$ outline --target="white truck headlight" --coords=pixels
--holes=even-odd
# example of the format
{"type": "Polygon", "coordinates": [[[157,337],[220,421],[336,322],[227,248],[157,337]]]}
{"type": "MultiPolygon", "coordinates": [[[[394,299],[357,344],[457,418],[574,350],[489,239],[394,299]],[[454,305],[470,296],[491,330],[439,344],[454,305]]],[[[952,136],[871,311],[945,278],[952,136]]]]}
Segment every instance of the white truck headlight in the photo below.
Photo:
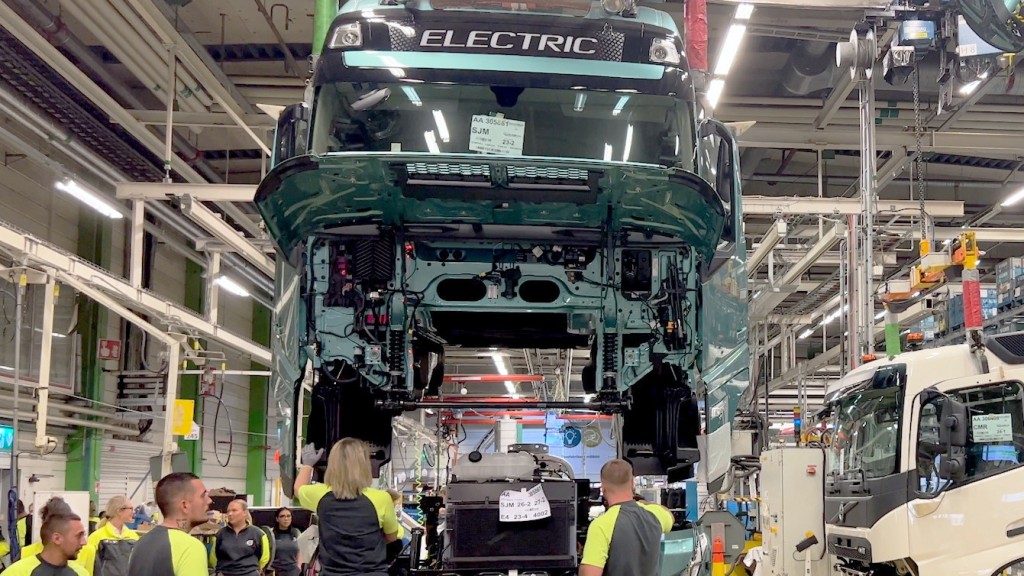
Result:
{"type": "Polygon", "coordinates": [[[360,22],[354,22],[346,25],[340,26],[334,30],[334,33],[329,43],[329,48],[346,48],[361,47],[363,42],[361,26],[360,22]]]}
{"type": "Polygon", "coordinates": [[[651,62],[678,65],[682,61],[678,50],[672,39],[666,38],[655,38],[652,42],[649,54],[649,58],[651,62]]]}

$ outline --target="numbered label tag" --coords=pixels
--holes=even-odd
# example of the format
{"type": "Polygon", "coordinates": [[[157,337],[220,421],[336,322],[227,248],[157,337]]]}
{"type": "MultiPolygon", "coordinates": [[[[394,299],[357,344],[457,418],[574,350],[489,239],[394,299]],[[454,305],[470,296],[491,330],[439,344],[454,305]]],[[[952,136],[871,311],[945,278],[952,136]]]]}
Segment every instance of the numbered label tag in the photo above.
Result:
{"type": "Polygon", "coordinates": [[[485,115],[475,115],[472,117],[469,150],[490,154],[521,156],[523,152],[525,132],[525,122],[485,115]]]}
{"type": "Polygon", "coordinates": [[[991,414],[989,415],[976,415],[972,417],[973,439],[975,443],[989,443],[1013,441],[1012,414],[991,414]]]}
{"type": "Polygon", "coordinates": [[[538,485],[529,490],[524,489],[520,491],[505,490],[499,497],[499,522],[523,522],[542,519],[551,517],[550,504],[545,495],[542,485],[538,485]]]}

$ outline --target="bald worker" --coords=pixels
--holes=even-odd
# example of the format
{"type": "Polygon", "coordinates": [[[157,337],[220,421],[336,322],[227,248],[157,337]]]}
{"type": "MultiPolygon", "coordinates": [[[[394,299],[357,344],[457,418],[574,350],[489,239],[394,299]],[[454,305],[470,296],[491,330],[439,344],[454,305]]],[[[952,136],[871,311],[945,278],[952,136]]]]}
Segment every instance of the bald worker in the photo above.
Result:
{"type": "Polygon", "coordinates": [[[579,572],[579,576],[658,576],[661,536],[671,530],[674,520],[670,511],[663,506],[634,500],[634,481],[632,466],[624,460],[610,460],[601,469],[601,487],[607,506],[606,512],[593,521],[589,527],[579,572]]]}

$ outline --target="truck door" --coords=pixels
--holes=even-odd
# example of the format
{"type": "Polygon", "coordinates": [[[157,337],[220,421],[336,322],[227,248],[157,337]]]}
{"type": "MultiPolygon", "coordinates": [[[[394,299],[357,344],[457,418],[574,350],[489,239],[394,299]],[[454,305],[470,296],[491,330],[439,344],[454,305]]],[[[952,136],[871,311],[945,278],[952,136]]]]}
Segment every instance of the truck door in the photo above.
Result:
{"type": "Polygon", "coordinates": [[[916,472],[909,476],[918,497],[908,505],[911,556],[920,568],[919,576],[947,576],[993,574],[1019,560],[1024,546],[1024,382],[997,375],[953,380],[943,383],[917,396],[913,405],[916,472]],[[966,433],[957,439],[957,427],[962,425],[966,433]]]}

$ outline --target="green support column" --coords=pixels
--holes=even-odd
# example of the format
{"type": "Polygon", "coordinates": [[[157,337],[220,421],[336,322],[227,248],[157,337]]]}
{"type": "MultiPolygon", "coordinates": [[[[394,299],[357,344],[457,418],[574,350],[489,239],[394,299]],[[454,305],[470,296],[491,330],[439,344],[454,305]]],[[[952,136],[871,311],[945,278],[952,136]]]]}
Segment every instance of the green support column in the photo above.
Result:
{"type": "MultiPolygon", "coordinates": [[[[246,492],[253,496],[253,502],[257,505],[265,505],[267,472],[266,468],[267,452],[267,416],[269,396],[269,378],[261,376],[251,376],[249,402],[246,492]]],[[[253,305],[252,340],[258,344],[269,347],[271,330],[271,313],[269,309],[254,300],[253,305]]],[[[269,368],[253,361],[251,366],[252,370],[268,370],[269,368]]]]}
{"type": "MultiPolygon", "coordinates": [[[[185,294],[185,307],[202,314],[205,304],[205,280],[203,276],[204,270],[199,264],[187,259],[186,263],[185,294]]],[[[195,419],[201,418],[202,410],[202,399],[199,395],[199,375],[185,375],[180,377],[178,398],[195,400],[195,419]]],[[[179,440],[179,446],[181,451],[188,455],[191,471],[198,475],[202,476],[202,440],[179,440]]],[[[198,367],[190,362],[187,369],[193,370],[198,367]]]]}
{"type": "MultiPolygon", "coordinates": [[[[109,315],[107,310],[87,297],[80,295],[77,328],[81,341],[82,364],[80,377],[82,395],[90,399],[104,401],[104,380],[103,367],[98,357],[99,340],[105,337],[109,315]]],[[[71,491],[90,491],[92,501],[98,500],[97,487],[100,476],[100,466],[102,450],[102,434],[98,430],[82,428],[67,437],[68,453],[65,478],[65,489],[71,491]]],[[[110,221],[86,206],[79,210],[79,232],[78,255],[105,269],[109,269],[112,229],[110,221]]]]}

